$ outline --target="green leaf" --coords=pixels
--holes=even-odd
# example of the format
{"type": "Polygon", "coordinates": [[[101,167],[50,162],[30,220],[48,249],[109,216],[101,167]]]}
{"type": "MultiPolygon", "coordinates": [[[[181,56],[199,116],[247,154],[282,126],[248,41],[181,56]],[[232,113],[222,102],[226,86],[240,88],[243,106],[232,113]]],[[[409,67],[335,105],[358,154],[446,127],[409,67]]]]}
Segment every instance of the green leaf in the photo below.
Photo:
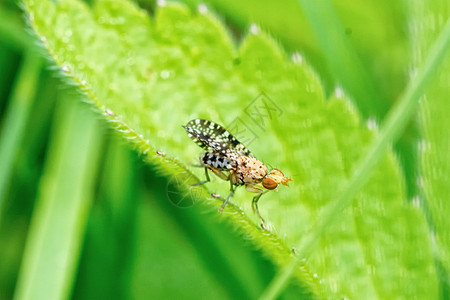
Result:
{"type": "Polygon", "coordinates": [[[286,0],[275,2],[268,0],[227,1],[219,0],[183,0],[192,7],[206,2],[222,14],[235,25],[244,30],[252,23],[256,23],[275,36],[290,51],[301,51],[319,73],[327,88],[328,93],[332,92],[335,83],[339,82],[357,104],[362,115],[367,118],[372,117],[382,118],[388,110],[388,105],[397,98],[406,83],[409,58],[407,39],[407,32],[405,28],[407,12],[404,3],[385,0],[377,1],[326,1],[301,3],[297,0],[286,0]],[[344,54],[339,56],[340,61],[332,62],[338,58],[337,52],[358,52],[352,61],[344,54]],[[329,16],[330,9],[335,11],[342,24],[333,23],[329,16]],[[356,74],[366,77],[370,77],[370,81],[361,85],[361,79],[350,80],[356,74]],[[336,64],[347,62],[343,68],[336,64]],[[349,42],[354,49],[348,49],[349,42]],[[354,64],[360,59],[360,65],[354,64]],[[359,70],[362,65],[366,70],[359,70]],[[376,93],[369,94],[369,89],[376,93]],[[342,40],[336,41],[338,35],[342,40]],[[367,99],[373,99],[371,104],[367,99]]]}
{"type": "MultiPolygon", "coordinates": [[[[277,265],[284,266],[290,261],[297,245],[352,175],[356,161],[364,155],[368,146],[378,135],[375,123],[361,124],[359,114],[340,89],[329,100],[325,99],[322,83],[299,54],[289,58],[272,39],[254,27],[237,48],[225,28],[203,5],[198,12],[192,12],[184,6],[171,3],[157,9],[153,20],[143,11],[126,1],[98,1],[92,9],[77,1],[48,2],[28,0],[25,4],[35,31],[62,72],[76,82],[105,117],[145,156],[144,160],[156,166],[166,174],[184,180],[187,187],[203,177],[203,170],[191,167],[200,151],[189,139],[181,126],[198,117],[212,120],[228,127],[266,164],[280,169],[294,180],[289,188],[283,187],[262,197],[259,203],[261,213],[266,220],[267,232],[259,227],[259,220],[251,210],[251,194],[240,188],[219,218],[226,219],[251,240],[277,265]]],[[[343,211],[332,232],[320,237],[320,246],[296,272],[296,283],[309,287],[313,297],[345,297],[358,299],[370,295],[381,298],[436,295],[436,278],[426,224],[420,212],[406,202],[404,181],[394,154],[389,150],[351,206],[343,211]]],[[[195,190],[206,205],[218,208],[223,202],[210,196],[208,191],[226,196],[228,184],[214,178],[211,183],[195,190]]]]}
{"type": "MultiPolygon", "coordinates": [[[[449,57],[450,51],[447,46],[447,56],[437,73],[435,78],[423,97],[419,114],[421,121],[421,128],[423,135],[423,139],[419,144],[421,163],[421,172],[420,181],[422,185],[425,206],[429,208],[431,222],[433,230],[436,259],[444,268],[441,280],[446,287],[447,293],[443,298],[449,297],[450,277],[450,221],[449,217],[450,207],[449,197],[450,193],[450,154],[449,149],[450,137],[449,133],[450,123],[448,116],[450,109],[448,98],[450,91],[450,61],[449,57]]],[[[419,65],[424,61],[423,53],[427,51],[434,40],[447,23],[450,17],[450,7],[447,1],[434,0],[414,7],[415,22],[413,23],[416,43],[414,65],[419,65]]]]}
{"type": "MultiPolygon", "coordinates": [[[[275,36],[288,51],[300,51],[319,74],[326,94],[331,95],[337,82],[345,90],[365,120],[372,118],[382,121],[391,104],[397,99],[407,82],[410,65],[410,54],[408,42],[407,20],[408,12],[406,3],[386,0],[370,1],[310,1],[286,0],[274,2],[269,0],[249,0],[245,1],[231,0],[209,0],[205,1],[195,0],[183,0],[192,7],[197,3],[207,3],[223,14],[225,18],[241,29],[245,29],[254,22],[275,36]]],[[[394,145],[394,151],[399,157],[407,185],[407,194],[409,199],[417,194],[416,175],[418,174],[416,141],[418,133],[414,123],[408,126],[404,134],[394,145]]]]}

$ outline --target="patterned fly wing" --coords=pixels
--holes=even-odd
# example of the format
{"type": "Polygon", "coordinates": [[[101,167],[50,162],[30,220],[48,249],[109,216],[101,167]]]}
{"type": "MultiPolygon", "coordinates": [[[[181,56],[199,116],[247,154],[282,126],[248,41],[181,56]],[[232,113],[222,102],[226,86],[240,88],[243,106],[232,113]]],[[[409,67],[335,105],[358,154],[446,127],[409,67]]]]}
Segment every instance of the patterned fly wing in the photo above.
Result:
{"type": "Polygon", "coordinates": [[[187,123],[187,125],[182,127],[187,131],[190,138],[202,148],[209,152],[217,152],[226,156],[252,156],[251,152],[233,136],[233,135],[220,125],[210,121],[201,119],[194,119],[187,123]]]}

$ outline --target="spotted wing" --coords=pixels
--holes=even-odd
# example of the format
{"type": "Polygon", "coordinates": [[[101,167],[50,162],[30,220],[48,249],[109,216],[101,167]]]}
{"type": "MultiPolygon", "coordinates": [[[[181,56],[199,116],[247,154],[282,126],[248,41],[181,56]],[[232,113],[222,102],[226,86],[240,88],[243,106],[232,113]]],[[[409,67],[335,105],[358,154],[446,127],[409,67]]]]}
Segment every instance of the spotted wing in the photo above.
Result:
{"type": "Polygon", "coordinates": [[[202,148],[209,152],[217,152],[222,154],[225,156],[239,156],[243,155],[247,156],[251,156],[251,152],[242,144],[229,132],[225,128],[220,125],[210,121],[201,119],[195,119],[188,122],[186,126],[183,126],[188,133],[189,137],[202,148]]]}

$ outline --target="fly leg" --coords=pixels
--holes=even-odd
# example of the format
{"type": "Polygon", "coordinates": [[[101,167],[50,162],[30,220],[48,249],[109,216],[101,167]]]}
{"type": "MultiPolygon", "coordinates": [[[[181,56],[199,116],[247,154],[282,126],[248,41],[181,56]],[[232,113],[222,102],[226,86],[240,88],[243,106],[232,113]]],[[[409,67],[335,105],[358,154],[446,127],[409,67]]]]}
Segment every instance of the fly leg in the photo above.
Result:
{"type": "Polygon", "coordinates": [[[192,184],[191,187],[193,187],[197,186],[202,185],[210,181],[210,178],[208,173],[208,169],[209,168],[205,167],[205,174],[206,180],[199,182],[195,184],[192,184]]]}
{"type": "MultiPolygon", "coordinates": [[[[230,174],[225,174],[221,171],[217,169],[210,166],[211,167],[209,167],[214,174],[223,180],[227,181],[228,179],[230,182],[230,192],[226,199],[225,199],[223,204],[219,210],[221,213],[228,202],[229,198],[233,196],[234,192],[232,181],[230,179],[230,174]]],[[[221,199],[223,199],[222,197],[221,199]]]]}
{"type": "Polygon", "coordinates": [[[221,171],[217,169],[210,166],[209,167],[205,167],[205,174],[206,180],[204,181],[199,182],[195,184],[191,185],[191,187],[198,186],[206,183],[210,181],[208,170],[209,169],[217,176],[223,180],[227,181],[228,179],[230,182],[230,192],[226,199],[225,199],[223,204],[219,210],[221,213],[228,202],[229,198],[233,196],[234,192],[234,186],[231,180],[230,179],[230,175],[225,174],[221,171]]]}
{"type": "Polygon", "coordinates": [[[209,169],[217,176],[223,180],[229,180],[229,175],[224,174],[223,172],[217,169],[210,166],[209,167],[205,167],[205,174],[206,180],[199,182],[195,184],[191,185],[191,187],[197,186],[210,182],[210,178],[209,176],[208,169],[209,169]]]}
{"type": "Polygon", "coordinates": [[[228,175],[225,174],[221,171],[217,169],[210,166],[209,167],[214,174],[223,180],[227,181],[228,180],[230,179],[229,173],[228,175]]]}
{"type": "Polygon", "coordinates": [[[252,207],[254,214],[256,211],[256,213],[260,219],[262,223],[264,223],[264,219],[261,216],[259,211],[258,206],[257,204],[259,200],[263,194],[262,192],[257,195],[253,197],[252,203],[252,207]]]}
{"type": "Polygon", "coordinates": [[[232,180],[230,180],[230,192],[226,199],[225,200],[223,204],[219,210],[219,212],[222,212],[224,208],[228,202],[229,198],[233,196],[234,194],[235,189],[232,180]]]}
{"type": "Polygon", "coordinates": [[[246,188],[247,191],[255,193],[259,193],[257,195],[253,197],[252,204],[252,209],[254,213],[256,213],[262,222],[261,226],[264,230],[265,229],[263,225],[264,221],[264,220],[261,216],[258,207],[258,202],[262,195],[266,193],[268,191],[264,191],[251,185],[247,185],[246,188]]]}

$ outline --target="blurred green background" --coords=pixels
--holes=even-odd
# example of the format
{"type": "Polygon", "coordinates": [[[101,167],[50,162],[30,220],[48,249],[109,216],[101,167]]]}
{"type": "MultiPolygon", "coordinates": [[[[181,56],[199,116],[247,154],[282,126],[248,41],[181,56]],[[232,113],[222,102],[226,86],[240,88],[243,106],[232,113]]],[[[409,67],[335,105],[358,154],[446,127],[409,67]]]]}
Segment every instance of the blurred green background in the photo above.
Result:
{"type": "MultiPolygon", "coordinates": [[[[56,75],[26,24],[19,3],[5,0],[0,5],[0,174],[0,300],[13,298],[24,252],[27,236],[45,217],[40,214],[41,206],[51,205],[60,210],[85,211],[85,220],[64,220],[76,234],[69,244],[59,245],[58,234],[64,234],[66,228],[54,228],[55,235],[45,242],[61,251],[73,251],[72,265],[77,271],[73,286],[63,287],[77,299],[144,299],[182,298],[255,299],[274,276],[275,266],[226,223],[220,221],[215,211],[198,204],[182,208],[176,205],[178,194],[167,194],[174,190],[173,182],[142,162],[140,158],[81,97],[78,90],[56,75]]],[[[212,1],[208,3],[229,27],[230,32],[237,40],[245,34],[252,23],[256,23],[271,34],[289,53],[300,51],[306,60],[316,69],[330,94],[337,84],[358,100],[356,104],[365,118],[381,121],[406,84],[411,54],[408,50],[408,9],[403,1],[334,1],[342,27],[344,33],[352,45],[357,62],[347,66],[338,52],[323,51],[334,41],[321,40],[315,33],[313,11],[301,11],[300,5],[303,1],[285,1],[278,3],[267,1],[212,1]],[[362,87],[353,85],[351,78],[340,75],[350,70],[365,83],[362,87]],[[373,100],[374,95],[383,96],[373,100]]],[[[396,146],[407,178],[409,195],[415,195],[415,142],[417,138],[415,127],[413,123],[396,146]]],[[[296,298],[306,291],[294,286],[284,291],[282,298],[296,298]]],[[[155,9],[155,2],[139,1],[139,5],[152,13],[155,9]]],[[[200,1],[187,1],[195,10],[200,1]]]]}

